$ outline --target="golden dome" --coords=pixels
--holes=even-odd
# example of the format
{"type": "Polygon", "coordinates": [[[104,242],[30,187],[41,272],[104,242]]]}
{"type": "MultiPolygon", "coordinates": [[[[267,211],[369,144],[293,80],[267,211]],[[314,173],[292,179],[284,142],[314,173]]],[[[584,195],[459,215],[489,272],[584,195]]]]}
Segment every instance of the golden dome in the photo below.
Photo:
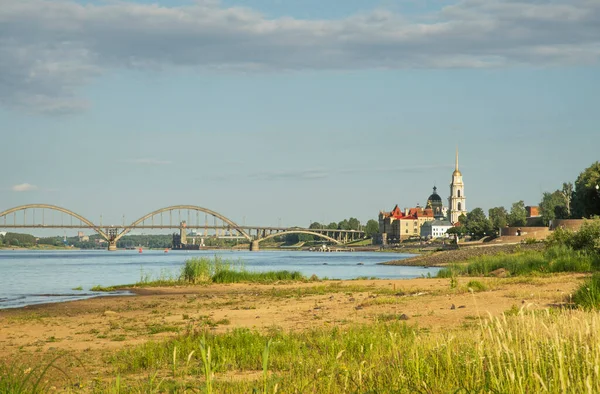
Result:
{"type": "Polygon", "coordinates": [[[455,176],[462,176],[462,174],[457,168],[453,173],[452,175],[455,176]]]}

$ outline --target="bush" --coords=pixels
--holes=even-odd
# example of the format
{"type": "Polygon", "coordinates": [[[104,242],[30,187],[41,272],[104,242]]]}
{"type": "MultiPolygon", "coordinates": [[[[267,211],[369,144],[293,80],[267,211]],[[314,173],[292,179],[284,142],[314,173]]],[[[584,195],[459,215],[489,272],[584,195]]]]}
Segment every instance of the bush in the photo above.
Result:
{"type": "Polygon", "coordinates": [[[555,230],[546,240],[548,246],[567,246],[575,250],[583,250],[595,253],[600,253],[600,218],[593,218],[595,219],[585,220],[579,231],[575,232],[565,229],[560,228],[555,230]]]}

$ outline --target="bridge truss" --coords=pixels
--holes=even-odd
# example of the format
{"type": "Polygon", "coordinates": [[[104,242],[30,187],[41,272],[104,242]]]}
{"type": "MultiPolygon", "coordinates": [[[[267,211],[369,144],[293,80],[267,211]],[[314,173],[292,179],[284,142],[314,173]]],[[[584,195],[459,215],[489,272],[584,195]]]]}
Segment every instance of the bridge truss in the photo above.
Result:
{"type": "Polygon", "coordinates": [[[0,212],[0,228],[7,229],[23,228],[30,229],[89,229],[94,231],[107,242],[109,250],[116,250],[117,241],[133,230],[179,229],[184,240],[188,230],[196,230],[196,235],[207,237],[212,236],[235,237],[235,235],[248,241],[252,250],[258,250],[260,242],[273,238],[290,234],[309,234],[333,243],[340,244],[364,237],[364,232],[352,230],[288,228],[283,227],[251,226],[240,225],[216,211],[193,205],[177,205],[163,208],[149,213],[127,225],[124,216],[122,224],[116,225],[103,225],[100,217],[100,224],[95,224],[90,220],[68,209],[53,205],[43,204],[30,204],[16,207],[0,212]]]}

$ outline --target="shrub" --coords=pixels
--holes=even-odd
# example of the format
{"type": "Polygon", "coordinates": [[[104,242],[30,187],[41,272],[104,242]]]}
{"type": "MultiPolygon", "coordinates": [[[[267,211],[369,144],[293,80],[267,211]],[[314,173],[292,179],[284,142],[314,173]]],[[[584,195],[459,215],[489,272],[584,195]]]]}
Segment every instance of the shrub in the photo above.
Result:
{"type": "Polygon", "coordinates": [[[595,253],[600,253],[600,218],[593,218],[595,219],[585,220],[579,231],[575,232],[570,230],[561,228],[557,229],[547,238],[546,242],[548,246],[566,246],[576,250],[583,250],[595,253]]]}

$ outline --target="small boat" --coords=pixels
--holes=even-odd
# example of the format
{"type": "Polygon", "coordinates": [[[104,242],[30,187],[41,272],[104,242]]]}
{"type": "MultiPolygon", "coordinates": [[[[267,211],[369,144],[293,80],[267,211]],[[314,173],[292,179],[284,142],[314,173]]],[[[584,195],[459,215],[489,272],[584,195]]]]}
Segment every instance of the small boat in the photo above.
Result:
{"type": "Polygon", "coordinates": [[[144,252],[143,251],[141,247],[140,247],[138,251],[140,254],[144,252]]]}

